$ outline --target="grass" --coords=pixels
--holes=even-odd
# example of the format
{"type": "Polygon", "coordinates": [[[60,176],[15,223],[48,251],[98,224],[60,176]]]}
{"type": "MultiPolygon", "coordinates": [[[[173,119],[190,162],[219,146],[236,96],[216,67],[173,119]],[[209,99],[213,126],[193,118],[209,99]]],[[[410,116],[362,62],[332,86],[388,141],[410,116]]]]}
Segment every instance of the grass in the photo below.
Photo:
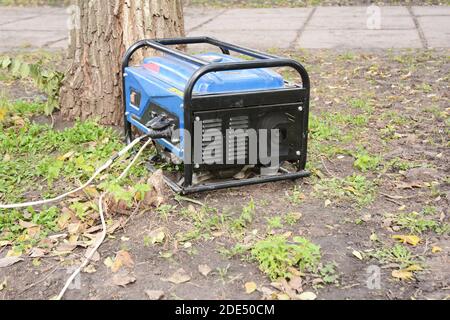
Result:
{"type": "Polygon", "coordinates": [[[356,159],[354,163],[354,167],[359,170],[363,172],[372,171],[376,169],[377,169],[380,164],[381,160],[381,156],[374,156],[370,154],[364,149],[358,149],[358,151],[353,155],[356,159]]]}
{"type": "Polygon", "coordinates": [[[411,161],[404,160],[398,157],[397,157],[393,159],[392,159],[385,164],[385,169],[395,171],[393,172],[405,171],[413,168],[420,167],[420,164],[416,164],[415,162],[411,161]]]}
{"type": "Polygon", "coordinates": [[[282,229],[284,226],[282,221],[282,217],[278,216],[270,218],[266,218],[268,226],[268,228],[272,230],[275,229],[282,229]]]}
{"type": "Polygon", "coordinates": [[[258,262],[261,270],[265,273],[273,280],[280,278],[288,278],[292,275],[289,268],[294,267],[303,272],[316,272],[321,258],[320,247],[301,237],[294,237],[293,241],[289,242],[284,236],[273,236],[257,242],[251,250],[251,257],[258,262]]]}
{"type": "Polygon", "coordinates": [[[348,100],[348,105],[352,108],[357,109],[355,110],[360,110],[366,113],[367,114],[372,114],[374,110],[374,108],[372,102],[368,99],[370,98],[350,98],[352,99],[348,100]]]}
{"type": "Polygon", "coordinates": [[[337,140],[341,136],[341,132],[339,128],[335,123],[332,118],[326,116],[324,117],[323,115],[317,116],[313,114],[310,119],[310,130],[311,138],[318,141],[331,140],[337,140]]]}
{"type": "Polygon", "coordinates": [[[438,234],[450,234],[450,224],[446,223],[437,222],[429,217],[430,213],[429,207],[426,207],[423,212],[419,213],[418,212],[402,213],[394,217],[394,223],[402,229],[406,230],[410,233],[415,234],[420,234],[431,231],[435,232],[438,234]]]}
{"type": "Polygon", "coordinates": [[[343,179],[336,178],[332,178],[319,180],[315,186],[315,191],[317,195],[327,200],[341,202],[349,202],[359,207],[365,207],[371,204],[374,200],[376,192],[376,184],[363,176],[354,174],[343,179]]]}
{"type": "MultiPolygon", "coordinates": [[[[94,172],[95,168],[108,159],[113,152],[121,149],[120,137],[110,129],[97,125],[95,121],[77,122],[72,128],[68,128],[60,132],[53,130],[50,126],[33,123],[26,119],[20,118],[15,120],[12,126],[4,126],[0,134],[0,152],[8,157],[9,161],[2,161],[0,165],[0,191],[3,195],[3,201],[11,202],[24,199],[19,195],[31,191],[30,187],[36,190],[36,185],[29,183],[45,180],[48,187],[52,187],[55,180],[62,178],[68,183],[73,184],[77,181],[86,179],[94,172]]],[[[38,189],[45,192],[48,188],[38,185],[38,189]]]]}
{"type": "Polygon", "coordinates": [[[288,194],[287,199],[290,203],[294,205],[298,205],[302,203],[304,201],[305,197],[305,196],[300,187],[299,186],[295,186],[292,191],[288,194]]]}
{"type": "Polygon", "coordinates": [[[376,251],[369,255],[379,261],[383,264],[395,263],[400,265],[400,268],[406,268],[412,265],[421,263],[417,259],[417,257],[412,254],[411,251],[404,246],[397,243],[395,246],[387,248],[383,248],[376,251]]]}
{"type": "Polygon", "coordinates": [[[231,223],[231,229],[235,231],[236,232],[241,232],[253,221],[256,211],[255,203],[253,199],[246,205],[243,208],[240,216],[231,223]]]}
{"type": "MultiPolygon", "coordinates": [[[[4,98],[0,100],[0,110],[4,110],[0,123],[0,203],[16,203],[28,199],[32,195],[33,199],[51,197],[61,191],[73,188],[88,179],[98,167],[123,147],[122,139],[113,129],[99,125],[95,120],[80,122],[76,122],[73,126],[60,131],[54,129],[48,125],[36,123],[30,120],[33,115],[42,114],[44,106],[41,102],[9,101],[4,98]]],[[[0,210],[0,240],[6,239],[16,241],[20,244],[30,242],[23,235],[24,229],[17,226],[20,221],[37,223],[41,230],[40,234],[45,235],[51,231],[57,231],[57,227],[54,222],[58,215],[59,209],[51,208],[45,208],[34,213],[6,210],[0,210]]],[[[139,188],[140,184],[136,183],[134,189],[125,190],[119,186],[114,187],[107,183],[120,171],[124,169],[126,164],[119,161],[101,187],[109,190],[120,200],[131,201],[135,194],[144,191],[139,188]]],[[[71,207],[80,219],[96,208],[92,207],[86,208],[86,200],[75,202],[71,207]]],[[[146,173],[139,164],[130,171],[132,179],[137,179],[146,173]]]]}
{"type": "Polygon", "coordinates": [[[60,209],[56,207],[49,207],[36,211],[31,208],[29,208],[23,211],[15,210],[8,211],[8,214],[0,214],[0,229],[1,233],[0,240],[7,241],[14,243],[13,251],[17,253],[21,253],[37,245],[50,234],[59,230],[57,223],[57,221],[60,215],[60,209]],[[20,221],[25,221],[33,225],[33,227],[28,227],[20,221]]]}
{"type": "Polygon", "coordinates": [[[294,226],[301,218],[302,217],[301,213],[295,212],[289,212],[284,218],[285,223],[290,226],[294,226]]]}

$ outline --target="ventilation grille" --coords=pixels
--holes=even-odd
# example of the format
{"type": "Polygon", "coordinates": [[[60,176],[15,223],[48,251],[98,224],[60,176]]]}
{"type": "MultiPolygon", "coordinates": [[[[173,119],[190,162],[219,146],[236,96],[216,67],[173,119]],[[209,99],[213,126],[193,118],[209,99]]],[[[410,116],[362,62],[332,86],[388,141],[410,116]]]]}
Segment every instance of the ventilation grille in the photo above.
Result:
{"type": "Polygon", "coordinates": [[[249,117],[247,116],[231,117],[229,123],[229,128],[236,131],[232,132],[228,132],[228,163],[246,164],[244,163],[248,157],[249,142],[247,130],[249,127],[249,117]]]}
{"type": "Polygon", "coordinates": [[[203,163],[208,164],[215,164],[213,163],[221,164],[223,161],[223,144],[221,140],[214,140],[218,132],[222,132],[222,119],[209,119],[202,121],[202,149],[203,163]]]}
{"type": "Polygon", "coordinates": [[[237,116],[226,119],[210,119],[202,121],[202,151],[203,163],[208,164],[224,164],[224,146],[226,146],[228,155],[227,164],[244,164],[248,156],[249,143],[248,139],[248,135],[246,131],[249,127],[249,116],[237,116]],[[222,122],[226,122],[224,127],[232,130],[226,132],[228,144],[220,139],[216,140],[215,138],[220,131],[220,137],[224,137],[222,122]]]}

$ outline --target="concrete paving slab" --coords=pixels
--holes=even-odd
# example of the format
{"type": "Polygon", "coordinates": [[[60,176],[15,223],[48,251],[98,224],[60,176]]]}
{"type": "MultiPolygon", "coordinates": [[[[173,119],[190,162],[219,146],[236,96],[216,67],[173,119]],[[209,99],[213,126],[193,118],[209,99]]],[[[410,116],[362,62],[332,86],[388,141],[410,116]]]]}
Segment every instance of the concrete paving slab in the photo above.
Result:
{"type": "Polygon", "coordinates": [[[9,31],[0,31],[0,51],[6,51],[24,48],[40,48],[44,47],[47,43],[60,40],[65,36],[61,37],[61,31],[49,31],[45,32],[39,31],[25,31],[21,32],[9,31]]]}
{"type": "Polygon", "coordinates": [[[49,10],[36,9],[38,10],[30,9],[26,9],[22,11],[16,8],[8,8],[0,7],[0,26],[14,22],[20,20],[27,20],[34,17],[38,17],[38,16],[43,14],[43,12],[47,12],[49,10]]]}
{"type": "Polygon", "coordinates": [[[272,9],[272,11],[265,9],[239,9],[229,10],[212,21],[203,26],[204,30],[299,30],[304,25],[311,10],[313,9],[310,8],[298,9],[272,9]]]}
{"type": "Polygon", "coordinates": [[[61,40],[57,41],[48,45],[48,48],[53,49],[64,49],[68,47],[69,43],[68,41],[69,41],[68,37],[61,40]]]}
{"type": "MultiPolygon", "coordinates": [[[[361,16],[367,16],[367,12],[368,6],[354,6],[350,7],[317,7],[316,11],[314,16],[319,17],[335,17],[340,16],[338,17],[361,16]]],[[[381,6],[380,11],[382,16],[409,16],[409,12],[406,7],[396,6],[381,6]]]]}
{"type": "Polygon", "coordinates": [[[14,22],[15,20],[16,22],[16,18],[14,17],[0,16],[0,28],[3,25],[14,22]]]}
{"type": "Polygon", "coordinates": [[[450,16],[450,6],[413,6],[412,9],[413,13],[417,16],[427,15],[428,16],[432,15],[433,16],[444,16],[442,15],[450,16]]]}
{"type": "MultiPolygon", "coordinates": [[[[368,29],[367,24],[367,17],[364,15],[354,15],[348,16],[344,19],[340,16],[318,16],[314,15],[311,20],[308,24],[307,29],[322,30],[338,29],[357,30],[361,30],[368,29]]],[[[404,29],[415,29],[415,24],[413,18],[409,16],[395,16],[381,15],[381,29],[389,30],[404,29]]]]}
{"type": "Polygon", "coordinates": [[[185,24],[185,30],[189,31],[197,28],[217,16],[226,11],[227,10],[220,9],[198,8],[185,8],[184,12],[185,24]]]}
{"type": "Polygon", "coordinates": [[[59,14],[44,14],[37,17],[31,18],[24,20],[19,20],[15,22],[0,26],[0,31],[10,31],[14,30],[23,31],[54,31],[61,30],[63,33],[67,33],[68,27],[68,16],[59,14]]]}
{"type": "Polygon", "coordinates": [[[299,40],[296,46],[298,48],[327,48],[331,49],[338,48],[349,48],[353,49],[368,48],[377,48],[381,49],[396,48],[420,48],[422,47],[420,38],[416,30],[305,30],[305,31],[299,40]]]}
{"type": "Polygon", "coordinates": [[[248,17],[265,17],[274,16],[279,17],[290,16],[301,17],[305,18],[308,17],[313,8],[258,8],[256,9],[231,9],[227,11],[226,15],[231,15],[235,17],[241,17],[239,16],[248,17]]]}
{"type": "Polygon", "coordinates": [[[206,31],[235,30],[245,31],[260,30],[265,30],[269,31],[278,30],[299,30],[306,22],[307,18],[303,17],[283,17],[283,19],[278,19],[275,17],[240,17],[238,18],[230,16],[222,16],[203,26],[202,29],[206,31]]]}
{"type": "Polygon", "coordinates": [[[34,7],[6,7],[0,6],[0,16],[14,16],[18,17],[35,16],[51,13],[65,12],[67,10],[64,8],[60,8],[44,6],[34,7]]]}
{"type": "MultiPolygon", "coordinates": [[[[215,37],[221,40],[238,44],[247,47],[258,49],[283,48],[288,48],[295,40],[297,35],[297,31],[269,31],[267,30],[263,31],[255,30],[250,33],[246,31],[236,31],[232,32],[224,31],[213,31],[205,32],[201,30],[198,30],[189,34],[191,36],[208,36],[215,37]]],[[[198,48],[204,49],[207,47],[201,46],[198,48]]]]}
{"type": "Polygon", "coordinates": [[[429,47],[438,48],[445,48],[450,46],[450,16],[421,16],[417,18],[427,41],[429,47]]]}
{"type": "MultiPolygon", "coordinates": [[[[309,20],[313,8],[223,9],[195,8],[185,8],[186,28],[188,35],[208,35],[260,49],[276,48],[287,48],[297,40],[297,47],[310,48],[417,48],[423,46],[415,22],[407,7],[397,6],[381,6],[381,30],[367,30],[367,6],[358,7],[317,7],[309,20]]],[[[66,47],[67,27],[68,14],[66,8],[40,7],[33,8],[13,7],[0,7],[0,46],[3,50],[18,48],[28,45],[37,49],[47,44],[50,48],[66,47]]],[[[450,6],[428,7],[416,7],[411,9],[426,41],[431,47],[450,47],[449,31],[450,27],[450,6]]]]}

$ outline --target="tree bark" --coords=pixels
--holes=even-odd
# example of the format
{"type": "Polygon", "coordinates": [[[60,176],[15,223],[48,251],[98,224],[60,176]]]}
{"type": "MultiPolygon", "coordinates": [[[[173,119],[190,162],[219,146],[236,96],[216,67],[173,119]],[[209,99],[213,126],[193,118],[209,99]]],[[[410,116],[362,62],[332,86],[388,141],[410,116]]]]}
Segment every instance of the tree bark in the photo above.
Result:
{"type": "Polygon", "coordinates": [[[60,105],[62,116],[68,120],[78,119],[82,120],[96,118],[103,124],[112,125],[118,125],[123,123],[123,115],[121,79],[121,62],[126,49],[136,41],[147,38],[175,37],[184,35],[184,24],[182,6],[182,0],[74,0],[74,4],[71,8],[74,14],[72,21],[73,26],[70,32],[70,43],[68,51],[69,66],[60,93],[60,105]]]}

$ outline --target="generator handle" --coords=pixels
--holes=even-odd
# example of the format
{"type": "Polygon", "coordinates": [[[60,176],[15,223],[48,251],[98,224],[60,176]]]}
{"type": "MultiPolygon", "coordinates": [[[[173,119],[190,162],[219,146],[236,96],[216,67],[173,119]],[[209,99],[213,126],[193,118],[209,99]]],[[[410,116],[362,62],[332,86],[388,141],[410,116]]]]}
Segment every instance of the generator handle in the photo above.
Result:
{"type": "Polygon", "coordinates": [[[186,38],[174,38],[160,39],[154,40],[163,45],[176,45],[199,44],[208,44],[220,48],[224,54],[228,54],[232,51],[251,57],[259,59],[275,59],[280,57],[272,55],[255,50],[236,45],[226,42],[210,37],[188,37],[186,38]]]}
{"type": "Polygon", "coordinates": [[[282,67],[289,67],[295,69],[299,74],[301,76],[303,88],[307,90],[307,98],[309,101],[310,87],[310,80],[309,75],[304,66],[295,60],[282,58],[276,58],[278,59],[257,60],[251,61],[209,64],[198,69],[193,75],[186,86],[184,100],[185,104],[185,108],[189,109],[191,106],[193,95],[193,91],[196,84],[200,79],[207,74],[214,72],[231,71],[250,69],[252,69],[282,67]]]}
{"type": "Polygon", "coordinates": [[[280,59],[279,57],[236,45],[225,42],[209,37],[187,37],[185,38],[177,38],[155,39],[156,40],[147,39],[141,40],[132,45],[127,51],[124,57],[122,65],[122,71],[124,72],[126,67],[128,67],[132,56],[138,50],[145,47],[149,47],[155,50],[171,55],[188,62],[193,63],[199,66],[205,66],[209,64],[209,62],[185,53],[176,49],[168,47],[174,45],[201,44],[209,44],[217,47],[225,54],[230,54],[230,51],[236,52],[251,57],[264,60],[269,59],[271,60],[276,59],[280,59]]]}

